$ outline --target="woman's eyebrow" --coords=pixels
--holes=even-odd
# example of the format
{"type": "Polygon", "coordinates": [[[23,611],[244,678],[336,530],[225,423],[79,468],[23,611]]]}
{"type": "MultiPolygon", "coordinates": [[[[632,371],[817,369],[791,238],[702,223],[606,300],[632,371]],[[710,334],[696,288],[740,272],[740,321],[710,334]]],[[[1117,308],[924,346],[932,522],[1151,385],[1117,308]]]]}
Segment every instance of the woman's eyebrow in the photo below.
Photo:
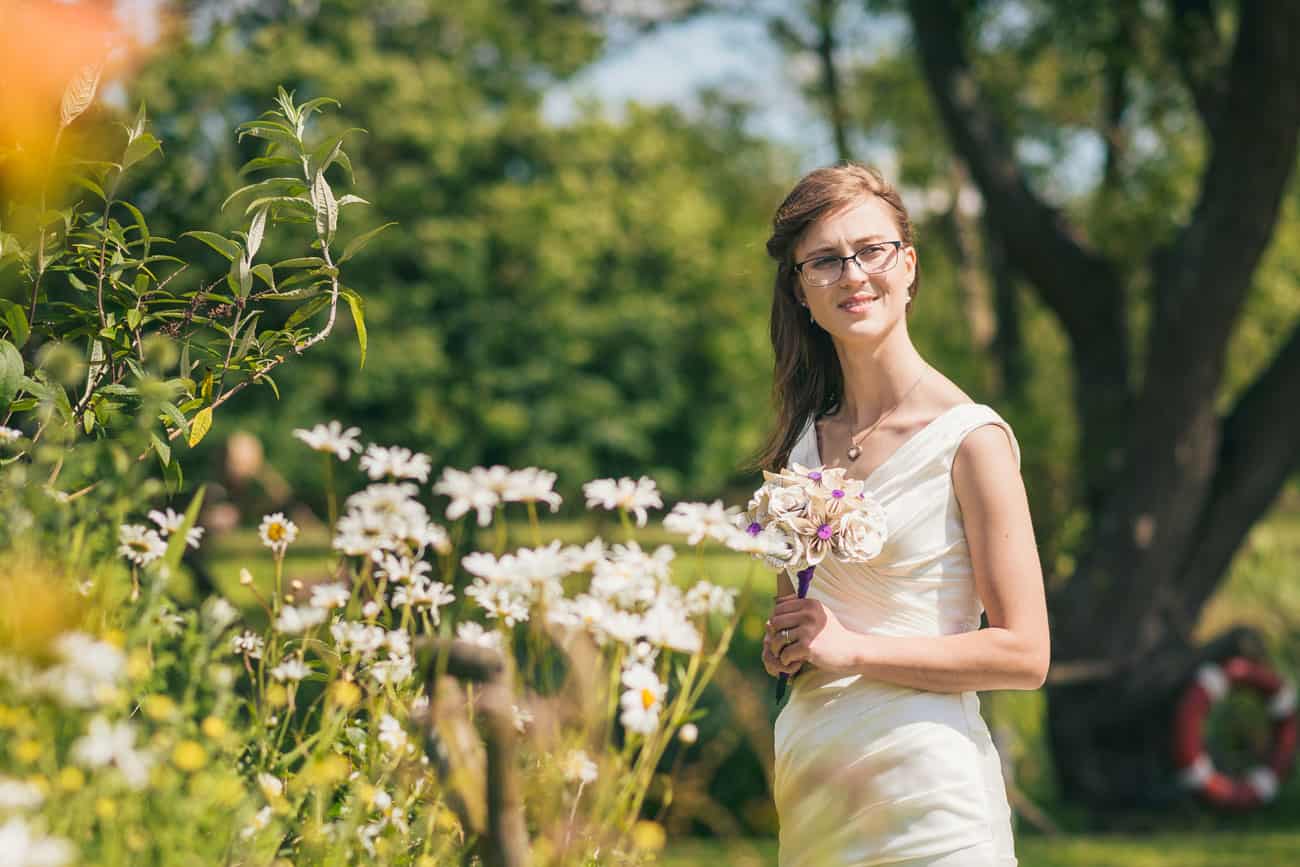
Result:
{"type": "MultiPolygon", "coordinates": [[[[856,249],[861,245],[876,240],[883,239],[883,235],[873,233],[865,236],[860,237],[851,242],[852,246],[856,249]]],[[[805,254],[804,258],[815,256],[827,252],[834,252],[834,247],[830,245],[823,245],[805,254]]]]}

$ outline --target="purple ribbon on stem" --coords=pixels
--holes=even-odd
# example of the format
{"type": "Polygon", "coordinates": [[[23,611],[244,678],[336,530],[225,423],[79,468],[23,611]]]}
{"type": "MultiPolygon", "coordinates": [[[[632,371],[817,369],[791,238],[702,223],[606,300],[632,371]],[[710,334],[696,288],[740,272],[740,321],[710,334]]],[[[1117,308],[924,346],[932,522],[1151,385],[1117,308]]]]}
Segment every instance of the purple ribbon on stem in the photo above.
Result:
{"type": "MultiPolygon", "coordinates": [[[[798,580],[797,595],[800,599],[805,599],[816,567],[810,565],[807,569],[799,570],[796,574],[798,580]]],[[[787,674],[783,673],[779,675],[776,690],[776,700],[779,704],[784,696],[789,678],[787,674]]]]}

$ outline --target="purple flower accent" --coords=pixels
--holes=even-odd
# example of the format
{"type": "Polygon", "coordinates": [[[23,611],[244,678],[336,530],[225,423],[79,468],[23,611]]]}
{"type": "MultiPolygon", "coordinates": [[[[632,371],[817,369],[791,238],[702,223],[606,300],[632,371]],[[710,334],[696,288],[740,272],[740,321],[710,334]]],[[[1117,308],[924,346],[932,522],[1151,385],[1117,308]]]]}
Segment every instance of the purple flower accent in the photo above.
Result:
{"type": "Polygon", "coordinates": [[[752,536],[756,536],[760,534],[762,530],[762,525],[758,522],[753,522],[747,526],[747,532],[752,536]]]}
{"type": "Polygon", "coordinates": [[[832,497],[839,499],[845,497],[845,492],[840,489],[836,489],[832,491],[832,497]]]}
{"type": "Polygon", "coordinates": [[[818,538],[825,540],[831,539],[832,534],[832,530],[829,524],[821,524],[817,531],[818,538]]]}
{"type": "Polygon", "coordinates": [[[796,573],[798,584],[797,593],[799,598],[805,598],[816,567],[811,566],[805,569],[800,570],[796,573]]]}
{"type": "Polygon", "coordinates": [[[811,480],[819,482],[822,478],[821,472],[817,471],[811,471],[807,477],[811,480]]]}

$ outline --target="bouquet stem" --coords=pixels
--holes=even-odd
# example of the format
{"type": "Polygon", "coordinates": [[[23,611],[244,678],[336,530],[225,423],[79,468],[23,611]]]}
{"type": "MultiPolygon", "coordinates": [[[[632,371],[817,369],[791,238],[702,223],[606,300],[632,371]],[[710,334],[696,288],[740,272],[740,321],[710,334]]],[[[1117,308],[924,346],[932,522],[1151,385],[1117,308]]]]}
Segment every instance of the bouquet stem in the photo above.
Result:
{"type": "MultiPolygon", "coordinates": [[[[805,569],[798,571],[796,575],[798,580],[797,591],[798,598],[805,599],[815,570],[815,566],[810,566],[805,569]]],[[[784,696],[787,686],[789,675],[782,673],[778,678],[776,690],[776,700],[779,704],[784,696]]]]}

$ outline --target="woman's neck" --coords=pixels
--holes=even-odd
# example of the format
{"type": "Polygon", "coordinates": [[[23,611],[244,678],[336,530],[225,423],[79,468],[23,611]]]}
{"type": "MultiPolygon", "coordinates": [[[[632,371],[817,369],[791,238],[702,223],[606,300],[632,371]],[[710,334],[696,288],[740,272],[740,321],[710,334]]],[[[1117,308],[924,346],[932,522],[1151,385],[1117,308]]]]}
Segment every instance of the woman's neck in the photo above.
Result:
{"type": "Polygon", "coordinates": [[[896,327],[884,341],[873,346],[835,342],[844,381],[844,393],[836,414],[847,420],[855,429],[868,426],[900,402],[929,366],[913,346],[905,329],[896,327]]]}

